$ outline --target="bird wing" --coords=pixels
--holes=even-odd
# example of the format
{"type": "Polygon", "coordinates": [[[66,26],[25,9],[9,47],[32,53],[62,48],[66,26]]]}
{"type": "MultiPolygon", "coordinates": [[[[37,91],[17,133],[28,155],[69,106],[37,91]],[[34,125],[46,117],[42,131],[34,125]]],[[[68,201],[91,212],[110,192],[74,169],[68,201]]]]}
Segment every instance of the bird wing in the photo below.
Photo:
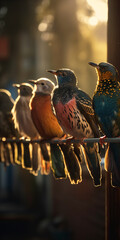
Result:
{"type": "Polygon", "coordinates": [[[117,98],[112,100],[114,100],[113,106],[114,106],[112,109],[113,113],[114,111],[113,120],[113,124],[114,122],[113,127],[113,132],[112,133],[113,137],[117,137],[120,136],[120,90],[119,88],[118,96],[115,97],[117,98]]]}
{"type": "Polygon", "coordinates": [[[90,97],[86,93],[79,89],[76,92],[75,96],[78,110],[82,113],[90,125],[91,127],[95,137],[99,137],[99,130],[95,119],[93,107],[92,109],[92,101],[90,97]]]}
{"type": "Polygon", "coordinates": [[[1,122],[0,127],[0,137],[4,137],[9,138],[20,136],[19,135],[17,131],[14,127],[14,124],[12,118],[12,114],[9,112],[5,113],[0,111],[0,118],[1,122]]]}

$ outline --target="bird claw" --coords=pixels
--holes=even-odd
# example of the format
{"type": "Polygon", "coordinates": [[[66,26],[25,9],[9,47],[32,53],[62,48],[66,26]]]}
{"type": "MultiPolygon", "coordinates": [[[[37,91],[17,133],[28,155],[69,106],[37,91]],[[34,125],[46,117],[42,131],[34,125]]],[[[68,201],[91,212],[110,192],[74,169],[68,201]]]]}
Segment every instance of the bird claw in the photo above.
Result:
{"type": "Polygon", "coordinates": [[[67,139],[67,135],[65,134],[59,139],[63,140],[67,139]]]}
{"type": "MultiPolygon", "coordinates": [[[[72,136],[73,137],[70,137],[66,139],[66,143],[71,143],[71,139],[72,140],[76,139],[76,138],[72,136]]],[[[79,140],[79,144],[84,145],[84,139],[86,138],[81,138],[79,139],[77,140],[79,140]]]]}
{"type": "Polygon", "coordinates": [[[66,140],[67,135],[65,133],[61,138],[55,137],[50,140],[57,140],[58,142],[58,144],[62,144],[61,140],[62,142],[62,140],[66,140]]]}
{"type": "Polygon", "coordinates": [[[80,143],[82,146],[86,143],[83,141],[87,138],[82,138],[80,139],[80,143]]]}
{"type": "Polygon", "coordinates": [[[72,136],[71,136],[66,139],[66,143],[69,143],[70,144],[72,139],[73,140],[76,139],[72,136]]]}
{"type": "Polygon", "coordinates": [[[106,135],[103,136],[99,138],[99,142],[103,149],[105,143],[104,140],[106,139],[106,135]]]}
{"type": "MultiPolygon", "coordinates": [[[[66,137],[68,138],[64,140],[66,140],[66,143],[71,144],[72,142],[70,141],[76,139],[76,138],[72,136],[68,136],[70,137],[66,137]]],[[[79,140],[79,144],[84,145],[84,139],[86,138],[79,138],[81,139],[77,139],[79,140]]]]}

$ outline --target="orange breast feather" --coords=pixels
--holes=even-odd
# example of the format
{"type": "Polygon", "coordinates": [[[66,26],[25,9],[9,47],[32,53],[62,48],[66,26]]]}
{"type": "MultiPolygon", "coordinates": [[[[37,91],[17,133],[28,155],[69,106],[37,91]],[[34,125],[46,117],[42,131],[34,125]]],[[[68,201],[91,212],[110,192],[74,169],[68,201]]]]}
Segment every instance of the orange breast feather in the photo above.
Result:
{"type": "Polygon", "coordinates": [[[41,96],[36,96],[32,99],[31,106],[31,113],[33,121],[41,137],[46,138],[61,137],[63,136],[63,132],[58,122],[56,117],[53,113],[51,106],[51,97],[47,95],[48,96],[43,95],[41,96]]]}

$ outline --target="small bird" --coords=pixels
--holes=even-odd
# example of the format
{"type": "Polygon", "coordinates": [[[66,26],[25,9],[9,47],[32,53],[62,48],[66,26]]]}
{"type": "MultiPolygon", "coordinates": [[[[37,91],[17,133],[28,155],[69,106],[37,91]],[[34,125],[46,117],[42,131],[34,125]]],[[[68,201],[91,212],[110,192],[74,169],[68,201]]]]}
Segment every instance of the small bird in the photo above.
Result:
{"type": "Polygon", "coordinates": [[[12,97],[10,92],[8,90],[4,89],[0,89],[0,112],[1,116],[0,133],[0,137],[11,138],[16,136],[16,134],[18,134],[17,130],[15,130],[13,120],[12,122],[12,118],[11,109],[12,109],[14,105],[14,101],[12,97]]]}
{"type": "MultiPolygon", "coordinates": [[[[31,101],[31,113],[33,121],[38,131],[42,138],[46,139],[57,138],[61,138],[64,136],[64,132],[59,124],[57,119],[53,111],[51,103],[51,95],[53,90],[55,86],[52,81],[46,78],[41,78],[37,80],[30,80],[32,81],[29,81],[35,85],[34,89],[34,93],[32,98],[31,101]]],[[[60,144],[61,145],[55,144],[50,144],[51,153],[52,165],[53,172],[55,177],[58,178],[66,178],[66,170],[67,168],[67,173],[70,179],[71,183],[77,183],[81,181],[81,167],[77,155],[73,150],[73,149],[72,145],[60,144]]]]}
{"type": "Polygon", "coordinates": [[[31,137],[30,138],[32,139],[38,137],[39,134],[38,134],[37,130],[34,125],[31,117],[31,113],[30,111],[29,104],[32,94],[33,88],[30,84],[26,83],[23,83],[19,84],[13,84],[13,86],[17,88],[18,92],[18,97],[16,98],[14,106],[12,110],[14,123],[15,124],[15,128],[17,128],[21,134],[23,136],[27,138],[31,137]]]}
{"type": "MultiPolygon", "coordinates": [[[[8,90],[4,89],[0,89],[0,138],[4,138],[4,139],[8,138],[12,138],[17,137],[19,136],[18,131],[14,128],[14,124],[12,118],[11,110],[14,104],[14,101],[12,97],[11,98],[11,94],[8,90]]],[[[5,165],[9,165],[11,162],[12,164],[15,162],[15,158],[14,153],[15,155],[16,149],[15,144],[5,143],[5,141],[2,141],[0,144],[0,153],[1,161],[4,162],[5,165]]]]}
{"type": "MultiPolygon", "coordinates": [[[[12,85],[18,89],[18,96],[15,101],[14,106],[12,110],[13,118],[15,126],[18,130],[20,133],[22,137],[26,138],[35,139],[39,139],[40,137],[38,132],[32,120],[31,113],[29,105],[32,94],[33,88],[30,84],[26,83],[22,83],[12,85]]],[[[24,160],[23,167],[24,167],[31,170],[32,173],[36,175],[38,174],[38,170],[42,167],[42,172],[44,173],[43,167],[44,169],[44,164],[42,160],[41,159],[41,155],[40,151],[39,146],[37,143],[32,144],[32,158],[31,158],[29,141],[26,141],[26,143],[24,143],[24,147],[25,145],[27,149],[27,155],[26,157],[26,151],[24,151],[24,160]],[[25,158],[27,160],[30,158],[30,161],[25,162],[25,158]],[[29,154],[29,158],[28,157],[29,154]]],[[[49,160],[49,156],[47,148],[48,147],[44,144],[43,143],[40,147],[41,147],[41,151],[45,159],[45,160],[49,160]]],[[[50,163],[47,164],[50,166],[50,163]]],[[[49,169],[48,165],[47,168],[49,169]]]]}
{"type": "MultiPolygon", "coordinates": [[[[53,97],[53,103],[56,113],[57,118],[65,133],[69,134],[75,138],[79,138],[77,139],[83,138],[98,137],[99,135],[99,131],[94,118],[94,111],[93,111],[91,98],[84,92],[80,89],[77,88],[76,84],[77,82],[76,77],[73,71],[69,69],[66,69],[62,68],[64,69],[54,70],[47,71],[55,75],[58,81],[58,85],[60,85],[54,90],[53,97]]],[[[101,174],[100,157],[98,151],[98,144],[94,143],[85,143],[87,144],[83,144],[86,163],[87,166],[91,176],[92,176],[94,185],[97,186],[101,185],[101,174]]]]}
{"type": "MultiPolygon", "coordinates": [[[[110,138],[113,137],[119,137],[120,135],[120,90],[119,75],[117,69],[112,64],[104,62],[102,62],[98,64],[91,62],[88,63],[95,68],[97,72],[98,78],[97,84],[93,97],[93,107],[95,112],[96,118],[103,132],[106,136],[110,138]]],[[[111,173],[111,185],[115,187],[118,186],[120,187],[120,143],[109,143],[107,149],[105,156],[105,169],[111,173]]]]}

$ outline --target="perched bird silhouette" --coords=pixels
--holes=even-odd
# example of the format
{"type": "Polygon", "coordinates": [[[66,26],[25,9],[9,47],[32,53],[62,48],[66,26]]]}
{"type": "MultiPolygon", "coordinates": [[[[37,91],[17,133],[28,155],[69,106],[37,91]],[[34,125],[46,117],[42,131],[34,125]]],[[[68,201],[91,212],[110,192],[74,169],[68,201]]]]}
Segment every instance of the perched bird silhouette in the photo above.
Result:
{"type": "MultiPolygon", "coordinates": [[[[97,72],[98,78],[97,84],[93,97],[93,107],[95,112],[96,118],[104,134],[108,137],[119,137],[120,135],[120,88],[119,77],[117,69],[111,64],[102,62],[99,64],[94,63],[90,62],[89,64],[95,68],[97,72]]],[[[109,143],[108,146],[105,156],[105,170],[111,172],[111,182],[112,186],[119,186],[120,188],[120,143],[109,143]]]]}
{"type": "MultiPolygon", "coordinates": [[[[14,106],[12,110],[13,118],[15,126],[18,130],[20,133],[22,137],[33,139],[39,139],[40,137],[38,132],[33,122],[31,117],[31,113],[29,105],[32,94],[33,88],[30,84],[26,83],[23,83],[19,84],[15,84],[12,86],[17,87],[18,91],[18,96],[15,101],[14,106]]],[[[24,158],[23,167],[30,169],[33,174],[37,175],[40,168],[41,166],[44,174],[43,166],[44,166],[42,159],[41,161],[41,154],[42,151],[43,157],[44,155],[45,160],[50,160],[47,148],[48,147],[44,144],[43,143],[40,147],[41,147],[41,152],[37,143],[33,143],[32,146],[32,157],[31,154],[31,146],[29,145],[29,141],[25,141],[27,142],[23,144],[27,146],[26,147],[27,151],[24,151],[24,158]],[[25,162],[25,158],[26,160],[28,162],[25,162]],[[30,162],[29,160],[30,158],[30,162]]],[[[50,164],[51,163],[47,164],[50,165],[50,164]]]]}
{"type": "MultiPolygon", "coordinates": [[[[14,101],[12,97],[11,98],[11,94],[8,90],[4,89],[0,89],[0,138],[14,138],[19,136],[18,131],[15,129],[14,124],[12,118],[11,110],[14,104],[14,101]]],[[[0,144],[0,153],[1,161],[4,162],[5,165],[9,165],[11,163],[13,164],[15,161],[15,157],[16,149],[15,144],[5,143],[5,141],[2,141],[0,144]]]]}
{"type": "MultiPolygon", "coordinates": [[[[51,103],[51,94],[55,86],[52,81],[46,78],[41,78],[37,80],[29,81],[35,84],[34,94],[32,99],[31,100],[31,113],[33,121],[40,134],[42,138],[47,139],[56,138],[61,138],[64,136],[64,132],[59,124],[57,119],[53,111],[51,103]]],[[[81,181],[81,168],[79,160],[76,151],[74,151],[74,146],[66,144],[50,144],[51,155],[52,163],[52,167],[54,175],[57,178],[66,178],[66,170],[67,168],[67,173],[70,179],[71,183],[77,183],[81,181]]],[[[80,155],[80,151],[78,150],[78,151],[80,155]]]]}
{"type": "MultiPolygon", "coordinates": [[[[64,132],[69,134],[76,138],[81,138],[98,137],[99,135],[99,131],[94,118],[94,112],[92,107],[92,103],[90,97],[84,92],[80,89],[77,88],[76,83],[76,77],[73,71],[72,71],[68,69],[61,69],[57,70],[53,70],[47,71],[55,75],[58,81],[58,83],[59,87],[54,90],[53,97],[53,103],[56,113],[56,115],[62,128],[63,128],[64,132]]],[[[83,145],[84,147],[84,151],[86,163],[87,166],[91,176],[92,176],[94,185],[98,187],[101,183],[101,174],[100,157],[98,151],[98,144],[94,143],[87,143],[83,145]]]]}

